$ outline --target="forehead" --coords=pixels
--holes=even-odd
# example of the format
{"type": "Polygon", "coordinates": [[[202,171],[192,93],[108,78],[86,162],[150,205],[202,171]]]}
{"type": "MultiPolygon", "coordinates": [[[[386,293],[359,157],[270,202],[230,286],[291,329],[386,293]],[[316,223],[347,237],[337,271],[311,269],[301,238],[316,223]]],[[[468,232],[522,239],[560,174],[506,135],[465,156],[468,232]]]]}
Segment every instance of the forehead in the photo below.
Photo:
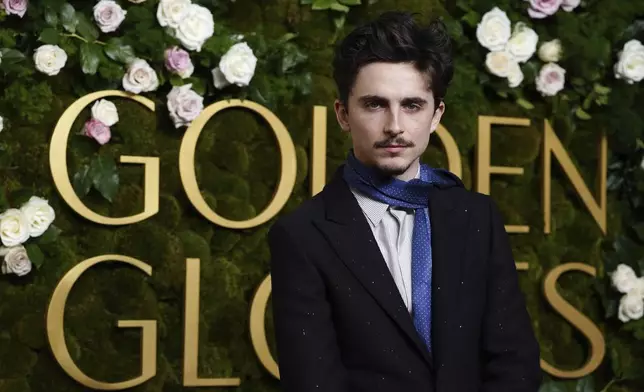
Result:
{"type": "Polygon", "coordinates": [[[352,94],[358,98],[365,95],[373,95],[395,100],[411,97],[420,97],[429,98],[431,95],[428,76],[417,69],[410,63],[372,63],[362,67],[357,75],[352,94]]]}

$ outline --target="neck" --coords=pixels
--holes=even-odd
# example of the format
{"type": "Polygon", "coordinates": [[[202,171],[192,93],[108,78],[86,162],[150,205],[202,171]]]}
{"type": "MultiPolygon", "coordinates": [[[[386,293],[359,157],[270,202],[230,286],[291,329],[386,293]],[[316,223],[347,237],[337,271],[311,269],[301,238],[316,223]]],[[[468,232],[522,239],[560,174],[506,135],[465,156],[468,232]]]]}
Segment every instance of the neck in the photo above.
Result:
{"type": "Polygon", "coordinates": [[[419,168],[420,164],[418,159],[416,159],[404,173],[398,175],[392,176],[395,178],[399,180],[407,182],[413,179],[418,177],[419,173],[419,168]]]}

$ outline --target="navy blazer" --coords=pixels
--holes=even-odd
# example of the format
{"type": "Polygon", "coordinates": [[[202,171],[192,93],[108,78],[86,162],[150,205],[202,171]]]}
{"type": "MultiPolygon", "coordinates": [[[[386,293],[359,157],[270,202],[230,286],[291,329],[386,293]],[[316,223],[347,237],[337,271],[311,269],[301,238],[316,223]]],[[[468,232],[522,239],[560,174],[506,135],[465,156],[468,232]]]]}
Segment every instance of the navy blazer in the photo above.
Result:
{"type": "Polygon", "coordinates": [[[520,288],[510,245],[500,213],[490,197],[458,187],[433,187],[429,199],[433,267],[432,290],[432,353],[426,348],[416,330],[364,215],[342,176],[342,166],[321,192],[275,222],[268,233],[271,258],[272,304],[281,385],[284,392],[538,392],[541,380],[539,349],[520,288]]]}

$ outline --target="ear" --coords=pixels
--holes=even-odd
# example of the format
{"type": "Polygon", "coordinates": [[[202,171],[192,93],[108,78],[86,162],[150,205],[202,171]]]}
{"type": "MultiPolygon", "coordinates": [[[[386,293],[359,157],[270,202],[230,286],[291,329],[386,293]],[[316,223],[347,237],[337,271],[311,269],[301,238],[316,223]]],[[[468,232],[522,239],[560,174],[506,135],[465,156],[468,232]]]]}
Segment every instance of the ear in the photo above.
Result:
{"type": "Polygon", "coordinates": [[[347,132],[350,131],[350,127],[348,119],[348,113],[346,107],[340,100],[336,99],[334,103],[334,108],[337,120],[343,131],[347,132]]]}
{"type": "Polygon", "coordinates": [[[430,133],[431,133],[435,132],[438,127],[443,114],[444,114],[445,109],[445,105],[443,100],[441,102],[435,110],[434,115],[432,121],[430,133]]]}

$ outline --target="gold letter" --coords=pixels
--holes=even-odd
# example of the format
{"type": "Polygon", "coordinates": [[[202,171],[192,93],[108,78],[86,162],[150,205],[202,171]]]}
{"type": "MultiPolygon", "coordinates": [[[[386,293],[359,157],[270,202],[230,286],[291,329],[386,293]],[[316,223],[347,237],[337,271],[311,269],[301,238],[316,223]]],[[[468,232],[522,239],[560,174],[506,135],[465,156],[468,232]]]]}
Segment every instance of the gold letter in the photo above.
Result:
{"type": "Polygon", "coordinates": [[[145,263],[131,257],[120,255],[104,255],[88,259],[73,267],[63,278],[54,291],[47,314],[47,335],[54,356],[63,369],[74,379],[88,388],[100,390],[120,390],[134,387],[143,383],[150,379],[156,374],[157,338],[156,320],[119,320],[117,326],[127,328],[137,327],[142,328],[142,342],[141,346],[142,358],[141,375],[136,378],[122,382],[112,383],[100,382],[89,377],[80,370],[73,361],[66,345],[64,334],[64,310],[68,296],[74,284],[83,273],[96,264],[108,261],[117,261],[126,263],[138,268],[147,274],[152,275],[152,267],[145,263]]]}
{"type": "Polygon", "coordinates": [[[544,287],[545,295],[549,303],[567,320],[587,337],[591,344],[590,353],[590,357],[586,363],[580,369],[568,371],[558,369],[541,359],[541,368],[551,375],[561,378],[581,378],[591,373],[597,369],[603,360],[605,353],[605,342],[601,332],[593,323],[593,322],[563,299],[556,289],[556,283],[559,277],[565,272],[574,270],[584,272],[594,277],[596,272],[594,267],[580,263],[567,263],[557,267],[548,273],[544,282],[544,287]]]}
{"type": "Polygon", "coordinates": [[[200,284],[200,259],[196,258],[188,258],[187,261],[184,327],[184,386],[196,387],[217,386],[240,386],[240,378],[219,378],[205,379],[199,378],[197,373],[199,332],[199,306],[200,284]]]}
{"type": "Polygon", "coordinates": [[[179,165],[181,179],[188,197],[197,210],[208,220],[222,227],[237,229],[245,229],[258,226],[268,221],[276,215],[286,203],[294,187],[296,176],[296,157],[294,144],[284,124],[268,109],[254,102],[232,99],[227,101],[221,101],[208,106],[193,122],[186,131],[180,148],[179,165]],[[198,138],[205,125],[210,118],[220,111],[232,107],[242,107],[250,109],[261,115],[269,124],[275,133],[280,150],[282,166],[279,184],[273,199],[264,211],[254,218],[244,221],[234,221],[221,217],[211,210],[199,191],[194,165],[195,150],[198,138]]]}
{"type": "Polygon", "coordinates": [[[310,182],[312,197],[322,190],[326,182],[326,149],[327,127],[327,110],[325,106],[314,106],[313,125],[313,137],[311,141],[311,184],[310,182]]]}
{"type": "Polygon", "coordinates": [[[157,213],[159,208],[159,157],[120,156],[121,163],[135,163],[144,165],[145,180],[144,191],[144,209],[140,214],[124,217],[108,217],[98,214],[87,208],[76,194],[68,177],[67,168],[67,142],[73,123],[82,110],[93,101],[108,96],[115,96],[128,98],[140,103],[152,111],[155,110],[154,102],[142,96],[132,95],[122,91],[114,90],[107,90],[89,94],[77,100],[63,113],[54,130],[50,146],[50,168],[55,185],[61,195],[68,205],[79,214],[85,218],[96,223],[107,225],[122,225],[140,222],[157,213]]]}
{"type": "Polygon", "coordinates": [[[280,379],[278,365],[270,352],[266,336],[265,321],[266,310],[271,290],[271,278],[270,273],[259,286],[253,299],[250,316],[250,330],[252,343],[255,350],[256,354],[263,365],[275,378],[280,379]]]}
{"type": "MultiPolygon", "coordinates": [[[[525,126],[530,126],[530,120],[526,118],[495,117],[485,116],[479,116],[477,155],[477,191],[484,194],[490,195],[490,174],[523,175],[524,169],[520,167],[491,166],[491,128],[492,124],[525,126]]],[[[511,233],[529,233],[529,226],[521,225],[505,225],[506,232],[511,233]]]]}
{"type": "Polygon", "coordinates": [[[544,233],[550,233],[551,217],[551,151],[558,160],[561,166],[586,206],[604,234],[606,234],[607,216],[607,191],[606,187],[607,167],[607,145],[606,134],[602,135],[599,148],[600,159],[599,166],[600,175],[598,183],[599,205],[593,198],[589,190],[586,186],[581,176],[558,138],[554,132],[548,120],[545,121],[544,144],[544,152],[543,196],[544,210],[544,233]]]}

